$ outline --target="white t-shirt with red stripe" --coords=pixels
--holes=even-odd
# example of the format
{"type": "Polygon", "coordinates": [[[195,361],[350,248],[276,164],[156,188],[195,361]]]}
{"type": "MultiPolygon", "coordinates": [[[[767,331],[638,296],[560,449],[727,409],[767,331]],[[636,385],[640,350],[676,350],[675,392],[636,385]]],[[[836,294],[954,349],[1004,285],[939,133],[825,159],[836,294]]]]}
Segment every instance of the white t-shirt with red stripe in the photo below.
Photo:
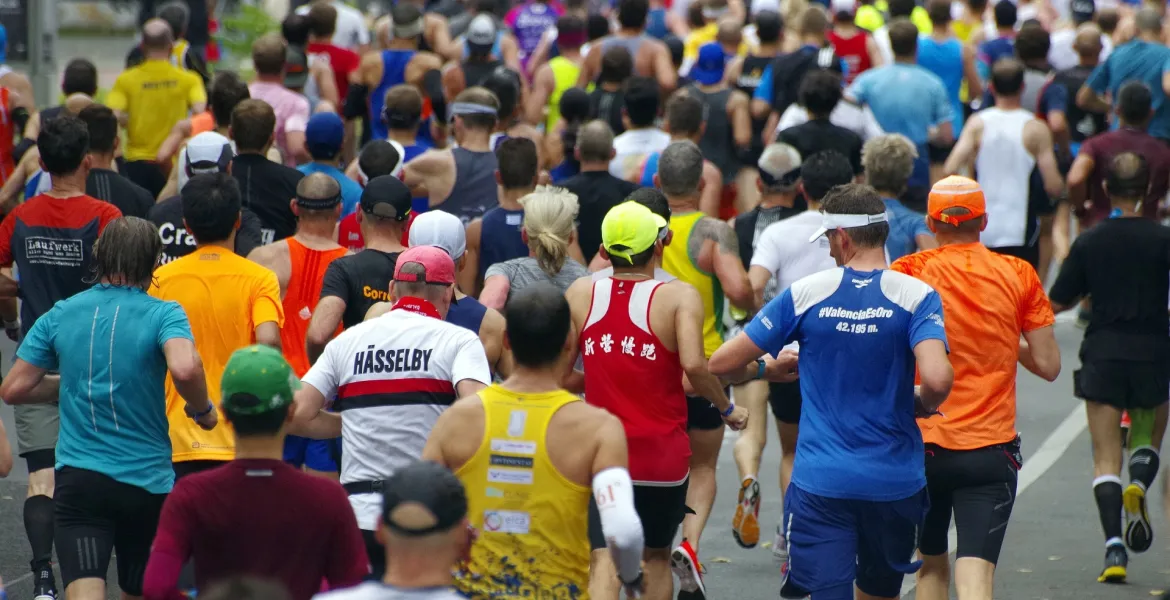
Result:
{"type": "MultiPolygon", "coordinates": [[[[328,344],[319,359],[301,381],[319,390],[341,415],[343,451],[340,483],[385,480],[398,468],[418,460],[433,426],[440,414],[456,400],[456,385],[464,379],[491,384],[490,368],[484,349],[476,333],[438,318],[438,313],[424,314],[404,308],[396,308],[381,316],[349,328],[328,344]]],[[[381,510],[381,497],[377,494],[357,494],[349,496],[360,528],[369,531],[376,530],[381,510]]]]}

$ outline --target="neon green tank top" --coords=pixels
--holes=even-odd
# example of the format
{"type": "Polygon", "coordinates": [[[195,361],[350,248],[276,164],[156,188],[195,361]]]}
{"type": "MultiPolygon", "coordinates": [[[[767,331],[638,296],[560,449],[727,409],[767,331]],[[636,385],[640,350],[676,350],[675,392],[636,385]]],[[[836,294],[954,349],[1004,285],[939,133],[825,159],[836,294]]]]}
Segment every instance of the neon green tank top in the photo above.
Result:
{"type": "Polygon", "coordinates": [[[575,86],[578,79],[581,67],[570,60],[559,55],[548,62],[554,77],[554,89],[548,100],[548,109],[545,133],[554,131],[554,128],[561,118],[559,104],[561,97],[565,91],[575,86]]]}
{"type": "Polygon", "coordinates": [[[673,213],[668,226],[673,233],[673,239],[663,252],[663,269],[681,280],[694,286],[701,296],[704,311],[703,330],[705,356],[710,357],[723,342],[722,333],[722,318],[724,297],[720,283],[715,275],[701,270],[694,260],[698,257],[691,257],[688,250],[689,240],[695,226],[705,215],[701,212],[673,213]]]}

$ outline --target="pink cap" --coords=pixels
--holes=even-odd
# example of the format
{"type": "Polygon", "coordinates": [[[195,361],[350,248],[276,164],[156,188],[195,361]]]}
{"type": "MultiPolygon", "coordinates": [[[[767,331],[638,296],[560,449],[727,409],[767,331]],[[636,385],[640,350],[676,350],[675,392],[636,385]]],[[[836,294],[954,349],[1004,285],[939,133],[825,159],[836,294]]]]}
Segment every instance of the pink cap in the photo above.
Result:
{"type": "Polygon", "coordinates": [[[397,258],[394,276],[394,281],[413,282],[418,282],[418,275],[402,272],[403,266],[410,263],[418,263],[424,267],[424,283],[449,285],[455,283],[455,265],[452,259],[445,250],[435,246],[415,246],[401,253],[397,258]]]}

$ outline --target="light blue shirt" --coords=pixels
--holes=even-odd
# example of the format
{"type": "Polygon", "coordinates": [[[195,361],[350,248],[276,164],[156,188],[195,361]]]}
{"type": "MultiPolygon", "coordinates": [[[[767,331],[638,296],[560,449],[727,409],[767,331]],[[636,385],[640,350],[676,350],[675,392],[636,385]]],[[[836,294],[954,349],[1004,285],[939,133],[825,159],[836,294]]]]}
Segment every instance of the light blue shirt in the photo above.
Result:
{"type": "Polygon", "coordinates": [[[169,493],[174,481],[164,385],[168,369],[162,346],[173,338],[193,339],[187,316],[178,303],[156,299],[137,288],[99,285],[61,301],[36,321],[17,350],[17,358],[39,368],[61,372],[59,403],[60,416],[59,435],[56,450],[56,469],[66,466],[99,472],[123,483],[140,487],[153,494],[169,493]]]}
{"type": "Polygon", "coordinates": [[[319,163],[312,162],[298,166],[297,170],[306,175],[317,173],[325,173],[337,181],[341,188],[342,202],[342,210],[341,219],[355,212],[359,206],[363,188],[358,183],[347,177],[343,171],[333,166],[319,163]]]}
{"type": "Polygon", "coordinates": [[[1166,98],[1162,85],[1163,74],[1170,70],[1170,48],[1159,44],[1136,39],[1115,48],[1105,61],[1096,67],[1086,81],[1086,85],[1095,92],[1099,94],[1109,93],[1116,102],[1121,86],[1129,81],[1136,80],[1144,82],[1150,90],[1154,115],[1149,125],[1148,132],[1152,136],[1164,139],[1170,139],[1170,103],[1166,103],[1166,98]]]}
{"type": "Polygon", "coordinates": [[[887,257],[888,261],[892,262],[906,255],[914,253],[917,249],[916,236],[921,235],[933,236],[925,221],[924,215],[914,212],[895,199],[883,198],[886,208],[889,227],[889,232],[886,243],[887,257]]]}
{"type": "Polygon", "coordinates": [[[940,297],[930,286],[910,276],[887,270],[864,272],[841,266],[800,279],[767,304],[744,329],[745,334],[762,350],[776,356],[787,343],[799,342],[800,386],[803,402],[792,483],[807,492],[831,498],[877,501],[891,501],[909,497],[925,487],[924,444],[915,417],[914,395],[915,365],[914,346],[931,339],[946,341],[940,297]]]}
{"type": "Polygon", "coordinates": [[[860,74],[846,91],[846,95],[870,107],[881,128],[888,133],[900,133],[910,139],[917,147],[919,155],[910,179],[910,185],[929,186],[929,155],[927,145],[929,129],[953,121],[953,114],[945,85],[935,74],[920,66],[896,63],[891,65],[868,70],[860,74]]]}

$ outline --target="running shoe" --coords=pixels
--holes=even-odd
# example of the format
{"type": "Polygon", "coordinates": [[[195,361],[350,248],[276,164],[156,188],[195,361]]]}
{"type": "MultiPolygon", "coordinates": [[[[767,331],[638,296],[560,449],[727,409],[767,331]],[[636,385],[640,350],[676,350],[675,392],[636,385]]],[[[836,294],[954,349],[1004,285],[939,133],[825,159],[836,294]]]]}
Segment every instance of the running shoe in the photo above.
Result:
{"type": "Polygon", "coordinates": [[[680,598],[684,592],[688,594],[687,598],[695,600],[705,600],[706,596],[705,587],[703,581],[702,568],[695,551],[688,540],[684,538],[681,544],[672,551],[671,563],[672,571],[679,580],[680,598]]]}
{"type": "Polygon", "coordinates": [[[788,563],[788,554],[787,541],[782,531],[782,526],[777,524],[772,549],[772,553],[775,563],[783,567],[788,563]]]}
{"type": "Polygon", "coordinates": [[[1123,583],[1126,581],[1128,556],[1124,546],[1118,544],[1114,544],[1107,547],[1105,558],[1105,567],[1098,579],[1099,582],[1106,583],[1123,583]]]}
{"type": "Polygon", "coordinates": [[[1145,552],[1152,545],[1153,532],[1147,511],[1146,490],[1140,482],[1134,481],[1129,484],[1123,493],[1123,504],[1126,518],[1125,545],[1131,550],[1137,553],[1145,552]]]}
{"type": "Polygon", "coordinates": [[[34,586],[33,600],[57,600],[57,591],[55,585],[55,580],[52,571],[47,569],[41,571],[37,574],[34,586]]]}
{"type": "Polygon", "coordinates": [[[737,543],[743,548],[753,548],[758,544],[760,535],[759,524],[758,520],[761,500],[758,481],[751,476],[743,480],[739,494],[739,499],[733,521],[733,535],[737,543]]]}

